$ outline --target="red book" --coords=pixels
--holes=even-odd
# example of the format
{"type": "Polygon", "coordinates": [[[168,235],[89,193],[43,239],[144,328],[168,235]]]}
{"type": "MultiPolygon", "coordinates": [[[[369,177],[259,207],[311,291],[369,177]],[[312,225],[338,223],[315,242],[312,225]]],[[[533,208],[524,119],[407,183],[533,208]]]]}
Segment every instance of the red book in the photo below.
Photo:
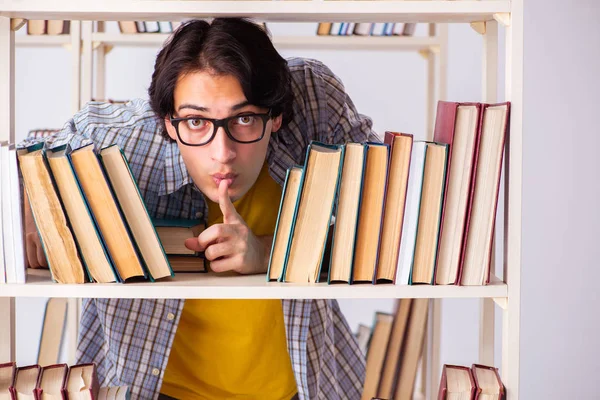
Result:
{"type": "Polygon", "coordinates": [[[14,385],[10,389],[11,392],[16,400],[20,395],[35,396],[35,391],[39,377],[41,368],[38,364],[31,365],[17,368],[15,374],[14,385]]]}
{"type": "Polygon", "coordinates": [[[505,400],[505,389],[498,372],[498,369],[494,367],[478,364],[472,364],[472,373],[476,388],[474,400],[478,400],[483,392],[487,395],[488,400],[491,394],[495,400],[505,400]]]}
{"type": "Polygon", "coordinates": [[[438,394],[438,400],[446,400],[449,394],[453,394],[464,393],[464,391],[458,391],[456,387],[465,387],[470,386],[469,393],[470,391],[470,399],[474,399],[476,388],[476,384],[471,369],[467,367],[455,365],[444,364],[438,394]],[[448,376],[448,375],[450,375],[450,380],[448,376]]]}
{"type": "Polygon", "coordinates": [[[42,394],[45,393],[52,396],[60,396],[64,399],[66,399],[63,391],[69,370],[67,364],[54,364],[42,368],[35,390],[35,396],[36,400],[42,400],[42,394]]]}
{"type": "Polygon", "coordinates": [[[0,364],[0,396],[8,397],[12,399],[16,399],[16,395],[13,393],[16,374],[16,364],[17,363],[13,362],[6,363],[0,364]]]}
{"type": "Polygon", "coordinates": [[[490,276],[491,258],[501,172],[505,141],[509,129],[510,111],[510,102],[493,104],[483,104],[479,136],[472,175],[470,198],[461,256],[461,267],[459,273],[459,281],[461,285],[482,285],[490,283],[490,276]]]}
{"type": "Polygon", "coordinates": [[[97,376],[96,366],[93,362],[88,364],[79,364],[70,367],[65,384],[63,387],[63,395],[66,400],[70,398],[69,393],[72,392],[78,393],[77,399],[82,399],[80,392],[85,392],[89,394],[89,399],[93,400],[97,399],[100,387],[97,376]]]}
{"type": "Polygon", "coordinates": [[[482,103],[466,103],[438,101],[436,120],[434,131],[434,142],[448,144],[448,158],[443,202],[434,280],[435,284],[444,285],[457,283],[462,260],[461,256],[464,236],[465,224],[470,206],[469,201],[472,189],[471,184],[472,172],[475,164],[477,144],[479,137],[482,103]]]}

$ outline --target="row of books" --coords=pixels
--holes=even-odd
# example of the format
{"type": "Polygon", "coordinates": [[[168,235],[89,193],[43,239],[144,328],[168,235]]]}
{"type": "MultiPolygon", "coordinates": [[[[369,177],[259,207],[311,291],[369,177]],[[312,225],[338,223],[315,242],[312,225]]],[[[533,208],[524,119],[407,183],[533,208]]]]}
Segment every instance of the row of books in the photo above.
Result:
{"type": "Polygon", "coordinates": [[[438,395],[438,400],[450,400],[454,399],[475,400],[504,400],[506,397],[504,385],[496,367],[473,363],[471,367],[445,364],[443,367],[442,372],[438,395]]]}
{"type": "Polygon", "coordinates": [[[505,136],[508,128],[510,103],[490,104],[439,101],[435,124],[434,141],[414,141],[411,134],[386,132],[384,143],[347,143],[343,145],[331,145],[315,142],[310,143],[303,166],[294,166],[288,170],[282,196],[267,278],[271,281],[291,282],[366,283],[483,285],[489,283],[491,254],[505,136]],[[326,250],[329,236],[333,235],[328,256],[326,250]]]}
{"type": "MultiPolygon", "coordinates": [[[[153,33],[172,33],[181,25],[182,21],[118,21],[119,29],[121,33],[126,34],[153,33]]],[[[262,27],[266,29],[266,23],[259,23],[262,27]]]]}
{"type": "MultiPolygon", "coordinates": [[[[109,282],[124,282],[131,279],[147,279],[151,281],[174,276],[174,271],[206,271],[203,258],[183,246],[184,239],[198,234],[204,227],[199,220],[166,220],[152,219],[149,215],[125,155],[117,145],[112,145],[97,151],[92,143],[74,150],[67,145],[45,150],[43,142],[18,151],[18,164],[32,213],[52,276],[53,280],[60,283],[109,282]]],[[[6,263],[18,269],[23,269],[23,263],[6,263]]],[[[17,186],[12,192],[19,192],[17,186]]]]}
{"type": "MultiPolygon", "coordinates": [[[[26,22],[28,35],[61,35],[70,33],[70,21],[56,20],[27,20],[26,22]]],[[[22,25],[26,20],[20,20],[22,25]]]]}
{"type": "Polygon", "coordinates": [[[416,28],[416,23],[375,23],[333,22],[335,23],[325,22],[317,25],[317,35],[348,36],[352,35],[369,36],[413,36],[416,28]]]}
{"type": "Polygon", "coordinates": [[[42,400],[47,399],[82,400],[129,400],[131,396],[128,386],[110,386],[100,387],[95,364],[80,364],[69,366],[65,364],[55,364],[42,367],[37,364],[19,367],[13,362],[0,364],[0,398],[13,400],[26,399],[42,400]]]}
{"type": "Polygon", "coordinates": [[[376,312],[372,328],[360,324],[356,336],[360,347],[366,355],[366,373],[362,396],[362,400],[369,400],[373,398],[392,399],[411,399],[414,391],[418,368],[426,334],[428,307],[428,299],[400,299],[395,302],[395,309],[393,313],[376,312]]]}
{"type": "Polygon", "coordinates": [[[123,34],[153,33],[171,33],[178,28],[181,22],[177,21],[118,21],[119,30],[123,34]]]}

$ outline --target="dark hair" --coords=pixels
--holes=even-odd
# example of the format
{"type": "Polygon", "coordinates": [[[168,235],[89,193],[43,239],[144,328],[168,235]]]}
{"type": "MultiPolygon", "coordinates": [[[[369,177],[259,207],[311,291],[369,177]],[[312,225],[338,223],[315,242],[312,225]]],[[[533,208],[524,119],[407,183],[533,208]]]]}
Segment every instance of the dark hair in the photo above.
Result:
{"type": "Polygon", "coordinates": [[[181,25],[169,38],[157,56],[151,84],[148,90],[151,107],[160,119],[163,130],[162,135],[169,140],[164,124],[164,118],[174,113],[174,91],[178,78],[184,74],[199,71],[208,71],[220,75],[231,75],[238,79],[248,103],[261,107],[271,108],[273,117],[282,115],[282,127],[292,119],[292,105],[291,76],[286,60],[281,57],[272,44],[268,30],[248,20],[239,18],[216,18],[211,23],[201,20],[191,20],[181,25]]]}

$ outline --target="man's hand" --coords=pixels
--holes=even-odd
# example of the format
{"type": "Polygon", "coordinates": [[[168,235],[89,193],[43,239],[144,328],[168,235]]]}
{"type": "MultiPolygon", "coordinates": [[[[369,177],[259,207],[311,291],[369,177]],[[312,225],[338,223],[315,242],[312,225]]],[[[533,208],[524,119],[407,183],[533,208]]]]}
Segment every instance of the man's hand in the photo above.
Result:
{"type": "Polygon", "coordinates": [[[235,209],[227,193],[228,184],[224,179],[219,185],[219,204],[223,217],[223,223],[212,225],[201,233],[197,238],[186,239],[185,246],[194,251],[204,251],[205,256],[211,263],[211,269],[215,272],[233,271],[243,274],[265,273],[267,269],[268,259],[272,241],[272,237],[256,237],[235,209]]]}
{"type": "Polygon", "coordinates": [[[26,192],[24,194],[24,200],[23,207],[25,219],[24,226],[25,224],[25,246],[26,250],[27,266],[31,268],[47,268],[48,264],[41,243],[35,224],[29,202],[26,192]]]}

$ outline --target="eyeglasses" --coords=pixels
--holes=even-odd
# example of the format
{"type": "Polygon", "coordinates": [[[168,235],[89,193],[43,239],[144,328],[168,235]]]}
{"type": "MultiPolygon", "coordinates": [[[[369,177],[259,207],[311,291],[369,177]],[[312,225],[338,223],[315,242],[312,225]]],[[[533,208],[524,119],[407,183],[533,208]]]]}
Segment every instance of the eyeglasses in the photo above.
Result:
{"type": "Polygon", "coordinates": [[[246,114],[233,116],[221,119],[216,119],[195,117],[177,118],[170,117],[170,121],[177,133],[179,140],[184,144],[190,146],[202,146],[211,142],[214,138],[219,127],[223,127],[228,137],[234,142],[247,144],[260,141],[264,136],[266,129],[267,122],[271,119],[271,109],[267,113],[257,114],[246,114]]]}

